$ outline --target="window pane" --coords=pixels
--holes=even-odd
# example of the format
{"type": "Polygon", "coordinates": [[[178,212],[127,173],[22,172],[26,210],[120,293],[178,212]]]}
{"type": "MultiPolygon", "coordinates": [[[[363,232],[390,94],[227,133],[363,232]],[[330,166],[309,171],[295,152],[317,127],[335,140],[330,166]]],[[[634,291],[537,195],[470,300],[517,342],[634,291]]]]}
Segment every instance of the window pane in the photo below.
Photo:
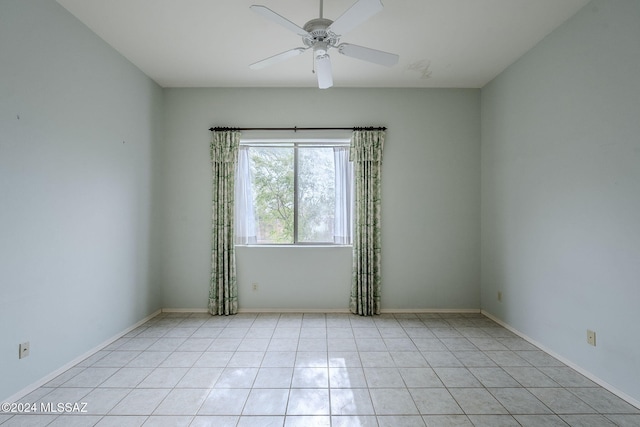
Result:
{"type": "Polygon", "coordinates": [[[250,157],[253,180],[256,216],[258,225],[257,230],[257,244],[271,244],[294,243],[293,233],[294,227],[294,151],[293,147],[251,147],[250,152],[250,157]]]}
{"type": "Polygon", "coordinates": [[[333,242],[334,217],[335,213],[335,179],[334,156],[332,147],[298,147],[298,242],[333,242]]]}

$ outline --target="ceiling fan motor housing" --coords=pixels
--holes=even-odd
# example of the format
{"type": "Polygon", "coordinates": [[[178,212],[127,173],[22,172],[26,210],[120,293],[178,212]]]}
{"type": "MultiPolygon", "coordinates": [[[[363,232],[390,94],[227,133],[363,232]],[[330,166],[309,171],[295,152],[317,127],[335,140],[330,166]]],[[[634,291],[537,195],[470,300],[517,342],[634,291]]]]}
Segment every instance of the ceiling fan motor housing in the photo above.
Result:
{"type": "Polygon", "coordinates": [[[303,43],[309,47],[313,47],[316,54],[316,56],[321,55],[325,55],[327,50],[332,47],[335,47],[339,41],[339,36],[327,31],[327,28],[334,22],[331,20],[322,18],[318,18],[309,21],[304,25],[303,29],[309,33],[310,37],[308,36],[303,37],[303,43]]]}

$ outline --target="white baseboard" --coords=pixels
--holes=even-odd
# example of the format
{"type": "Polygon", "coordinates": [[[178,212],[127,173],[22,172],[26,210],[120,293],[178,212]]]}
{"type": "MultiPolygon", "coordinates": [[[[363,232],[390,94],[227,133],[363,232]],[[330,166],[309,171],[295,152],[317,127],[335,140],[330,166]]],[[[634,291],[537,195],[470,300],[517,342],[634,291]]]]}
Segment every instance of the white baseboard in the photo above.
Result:
{"type": "Polygon", "coordinates": [[[238,313],[349,313],[349,309],[311,309],[307,308],[303,309],[301,308],[297,309],[269,308],[244,308],[246,309],[239,308],[238,313]]]}
{"type": "Polygon", "coordinates": [[[480,309],[382,309],[380,313],[481,313],[480,309]]]}
{"type": "Polygon", "coordinates": [[[640,402],[632,397],[621,391],[605,381],[560,355],[556,353],[542,344],[524,334],[490,313],[482,309],[481,313],[510,331],[537,347],[546,353],[552,356],[581,374],[627,402],[635,407],[640,408],[640,402]]]}
{"type": "MultiPolygon", "coordinates": [[[[239,308],[237,313],[350,313],[349,308],[330,308],[332,309],[322,308],[318,309],[314,308],[239,308]]],[[[416,309],[382,309],[381,313],[389,314],[396,313],[480,313],[481,309],[436,309],[430,308],[426,309],[422,308],[416,309]]],[[[189,308],[162,308],[163,313],[205,313],[209,311],[204,308],[191,309],[189,308]]]]}
{"type": "Polygon", "coordinates": [[[190,309],[184,308],[164,308],[160,310],[163,313],[206,313],[209,311],[205,308],[190,309]]]}
{"type": "MultiPolygon", "coordinates": [[[[306,313],[330,313],[328,312],[337,313],[348,313],[349,309],[294,309],[286,308],[288,309],[278,308],[239,308],[237,313],[306,313]]],[[[160,311],[164,313],[208,313],[208,309],[204,308],[199,308],[195,309],[189,308],[164,308],[160,311]]]]}
{"type": "Polygon", "coordinates": [[[37,381],[24,388],[11,396],[3,400],[3,402],[16,402],[23,397],[44,385],[84,360],[112,343],[156,316],[161,313],[162,310],[158,310],[149,315],[123,331],[115,335],[64,365],[37,381]]]}

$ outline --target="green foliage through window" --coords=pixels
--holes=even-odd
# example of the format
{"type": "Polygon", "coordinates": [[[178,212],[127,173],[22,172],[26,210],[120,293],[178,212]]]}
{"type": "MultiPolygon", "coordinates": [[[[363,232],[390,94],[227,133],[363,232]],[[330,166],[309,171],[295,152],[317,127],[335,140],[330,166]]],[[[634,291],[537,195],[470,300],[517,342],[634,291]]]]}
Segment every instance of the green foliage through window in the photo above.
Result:
{"type": "Polygon", "coordinates": [[[249,157],[257,226],[257,244],[333,243],[335,207],[335,171],[333,146],[310,146],[289,144],[276,146],[252,146],[249,150],[249,157]]]}

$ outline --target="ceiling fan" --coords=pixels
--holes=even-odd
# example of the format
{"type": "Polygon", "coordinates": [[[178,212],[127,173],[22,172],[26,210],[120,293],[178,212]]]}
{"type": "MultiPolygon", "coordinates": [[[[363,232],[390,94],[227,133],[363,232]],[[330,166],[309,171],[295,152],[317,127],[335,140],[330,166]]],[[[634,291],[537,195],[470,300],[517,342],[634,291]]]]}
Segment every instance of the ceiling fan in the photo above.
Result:
{"type": "Polygon", "coordinates": [[[343,55],[386,66],[394,66],[398,61],[398,55],[347,43],[339,43],[341,37],[383,9],[382,0],[359,0],[334,21],[323,18],[323,0],[320,0],[320,17],[307,22],[302,28],[266,7],[261,5],[251,5],[250,9],[262,16],[301,36],[304,46],[291,49],[250,65],[250,69],[260,69],[299,55],[309,49],[313,49],[315,69],[319,88],[324,89],[333,86],[331,62],[328,51],[333,48],[343,55]]]}

